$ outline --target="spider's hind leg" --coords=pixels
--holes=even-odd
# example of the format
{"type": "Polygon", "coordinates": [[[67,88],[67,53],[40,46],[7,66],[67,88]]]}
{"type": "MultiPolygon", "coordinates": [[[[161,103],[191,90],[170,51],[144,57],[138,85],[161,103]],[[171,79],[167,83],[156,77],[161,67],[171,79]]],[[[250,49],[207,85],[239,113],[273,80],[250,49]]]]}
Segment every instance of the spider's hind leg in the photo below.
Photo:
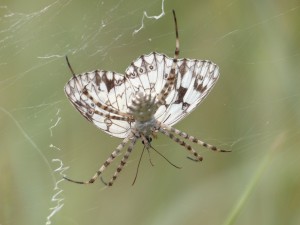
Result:
{"type": "Polygon", "coordinates": [[[86,181],[78,181],[70,179],[66,177],[63,178],[71,182],[79,184],[91,184],[95,182],[96,180],[103,172],[111,163],[119,154],[120,152],[124,147],[130,139],[129,137],[128,137],[124,139],[111,154],[109,157],[103,164],[95,174],[92,178],[86,181]]]}
{"type": "Polygon", "coordinates": [[[127,150],[124,155],[118,167],[117,168],[117,169],[110,181],[109,181],[107,185],[110,186],[112,186],[114,182],[117,178],[119,174],[120,173],[127,162],[128,159],[132,151],[137,139],[138,138],[134,137],[132,138],[127,150]]]}
{"type": "Polygon", "coordinates": [[[173,136],[175,135],[171,133],[167,130],[162,128],[159,128],[159,131],[167,136],[174,141],[182,146],[187,150],[195,157],[194,161],[202,161],[203,159],[203,157],[198,154],[191,146],[182,140],[177,137],[173,136]]]}
{"type": "Polygon", "coordinates": [[[194,143],[196,143],[200,145],[213,151],[220,152],[230,152],[232,151],[228,150],[221,149],[215,146],[202,141],[197,138],[179,130],[175,128],[168,126],[164,124],[160,123],[159,125],[163,128],[172,133],[174,133],[179,136],[194,143]]]}

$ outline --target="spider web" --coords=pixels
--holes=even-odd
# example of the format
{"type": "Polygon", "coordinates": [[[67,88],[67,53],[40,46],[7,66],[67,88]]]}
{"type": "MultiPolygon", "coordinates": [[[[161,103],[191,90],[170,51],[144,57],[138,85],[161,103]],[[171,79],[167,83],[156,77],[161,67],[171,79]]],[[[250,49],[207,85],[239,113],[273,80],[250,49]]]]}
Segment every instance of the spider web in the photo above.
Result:
{"type": "MultiPolygon", "coordinates": [[[[0,155],[1,186],[0,193],[0,224],[90,224],[99,223],[130,224],[135,221],[145,224],[175,224],[179,221],[192,224],[198,221],[201,212],[201,223],[220,224],[223,214],[215,218],[216,199],[225,199],[217,204],[218,211],[224,212],[238,196],[232,194],[241,192],[239,185],[245,185],[263,156],[271,156],[275,159],[267,165],[270,169],[259,193],[264,199],[261,207],[270,209],[271,214],[276,209],[281,211],[280,219],[286,221],[297,220],[296,206],[292,205],[289,212],[280,207],[276,199],[291,199],[296,189],[299,154],[297,154],[300,119],[299,92],[299,24],[300,6],[298,2],[290,0],[283,3],[247,3],[240,1],[223,1],[205,4],[190,0],[183,5],[180,1],[93,1],[88,3],[72,0],[51,1],[8,1],[0,3],[0,122],[1,126],[0,155]],[[134,152],[133,160],[111,192],[99,191],[99,183],[94,186],[84,187],[62,182],[62,176],[68,167],[72,166],[72,177],[87,178],[117,145],[119,140],[110,137],[91,126],[71,107],[63,92],[63,87],[71,76],[64,59],[67,54],[75,71],[80,73],[96,69],[104,69],[122,73],[134,59],[141,55],[156,51],[173,57],[175,44],[174,26],[171,14],[173,7],[177,12],[181,49],[180,58],[210,59],[219,65],[221,75],[217,85],[203,104],[188,117],[176,126],[189,133],[224,148],[234,150],[228,156],[214,155],[197,148],[208,159],[201,165],[185,161],[183,150],[160,137],[152,143],[155,147],[185,169],[179,171],[170,169],[152,153],[151,158],[155,164],[154,170],[145,162],[142,166],[136,187],[130,187],[141,146],[134,152]],[[275,142],[283,137],[279,151],[269,151],[275,142]],[[120,215],[112,219],[111,208],[120,215]],[[139,201],[148,202],[141,211],[139,201]],[[223,190],[234,190],[225,196],[223,190]],[[124,210],[124,203],[132,203],[124,210]],[[287,183],[290,176],[295,182],[287,183]],[[279,186],[280,182],[291,188],[279,186]]],[[[264,223],[271,221],[266,212],[264,223]]],[[[262,219],[258,216],[254,219],[261,223],[262,219]]],[[[294,194],[295,202],[300,199],[294,194]]]]}

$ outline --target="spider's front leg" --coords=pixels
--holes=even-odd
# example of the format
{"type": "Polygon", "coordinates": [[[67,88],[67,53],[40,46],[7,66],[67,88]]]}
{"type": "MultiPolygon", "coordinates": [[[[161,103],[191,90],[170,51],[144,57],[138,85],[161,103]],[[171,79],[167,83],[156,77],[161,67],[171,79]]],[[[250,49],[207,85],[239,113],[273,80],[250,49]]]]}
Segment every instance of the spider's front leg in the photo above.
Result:
{"type": "Polygon", "coordinates": [[[179,45],[179,38],[177,22],[175,11],[173,9],[173,14],[175,26],[176,41],[175,44],[175,51],[173,61],[170,72],[168,76],[165,84],[157,98],[158,100],[157,107],[164,105],[167,97],[175,83],[176,79],[176,71],[177,63],[179,55],[180,50],[179,45]]]}

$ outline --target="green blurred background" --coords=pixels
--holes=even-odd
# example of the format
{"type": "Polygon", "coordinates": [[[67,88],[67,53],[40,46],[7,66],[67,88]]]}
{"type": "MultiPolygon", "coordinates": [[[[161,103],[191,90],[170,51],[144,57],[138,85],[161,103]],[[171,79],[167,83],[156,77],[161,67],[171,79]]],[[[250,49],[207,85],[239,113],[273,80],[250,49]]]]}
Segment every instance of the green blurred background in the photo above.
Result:
{"type": "MultiPolygon", "coordinates": [[[[53,1],[45,0],[41,1],[1,0],[0,5],[0,219],[0,225],[24,224],[29,225],[50,223],[67,225],[82,224],[158,224],[187,225],[206,224],[300,224],[300,156],[299,151],[300,99],[300,2],[291,0],[285,1],[226,1],[166,0],[164,4],[166,14],[159,19],[144,19],[144,28],[134,35],[133,31],[141,26],[143,11],[147,11],[148,15],[160,15],[162,6],[161,1],[113,0],[96,1],[62,0],[53,1]],[[71,75],[64,58],[67,54],[76,73],[93,70],[97,68],[123,72],[130,63],[140,55],[155,51],[173,56],[175,44],[172,9],[176,10],[178,22],[182,57],[212,60],[221,67],[221,76],[215,88],[201,106],[175,127],[215,145],[233,151],[229,153],[214,153],[198,146],[194,146],[204,157],[203,163],[195,163],[186,159],[187,153],[182,147],[161,136],[152,145],[182,169],[175,169],[156,154],[152,153],[153,168],[149,163],[147,157],[143,159],[136,184],[131,186],[142,147],[141,142],[136,146],[129,163],[112,188],[105,188],[98,180],[94,185],[84,186],[60,180],[63,173],[74,179],[84,180],[90,178],[119,143],[119,139],[110,137],[90,124],[73,108],[64,94],[63,88],[71,75]],[[59,202],[56,214],[52,214],[59,202]]],[[[105,172],[104,178],[109,179],[119,161],[118,160],[105,172]]]]}

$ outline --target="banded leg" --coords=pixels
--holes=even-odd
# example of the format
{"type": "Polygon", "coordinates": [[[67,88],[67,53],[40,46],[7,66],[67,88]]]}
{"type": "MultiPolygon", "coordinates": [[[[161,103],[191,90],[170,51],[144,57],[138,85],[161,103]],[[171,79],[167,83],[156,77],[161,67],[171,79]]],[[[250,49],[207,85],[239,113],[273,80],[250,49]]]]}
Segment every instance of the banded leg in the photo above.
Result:
{"type": "MultiPolygon", "coordinates": [[[[82,92],[82,94],[86,96],[89,99],[96,105],[100,108],[109,113],[112,113],[118,115],[122,117],[127,117],[131,119],[131,116],[126,113],[121,112],[101,103],[95,99],[91,96],[89,92],[86,88],[86,86],[83,86],[82,82],[81,84],[78,78],[74,72],[73,68],[71,66],[67,56],[66,57],[67,64],[73,76],[74,81],[75,80],[77,91],[78,93],[82,92]]],[[[85,100],[81,98],[85,103],[85,100]]],[[[95,88],[94,85],[93,88],[95,88]]]]}
{"type": "Polygon", "coordinates": [[[70,179],[66,177],[63,178],[67,180],[69,181],[72,182],[79,184],[91,184],[95,182],[95,181],[102,173],[111,163],[118,155],[120,152],[124,147],[130,139],[130,137],[128,137],[124,139],[123,140],[111,154],[110,156],[104,163],[91,179],[87,181],[77,181],[70,179]]]}
{"type": "Polygon", "coordinates": [[[173,9],[173,14],[175,26],[176,40],[175,46],[175,51],[172,65],[170,73],[165,84],[157,98],[158,100],[157,107],[159,107],[164,104],[165,104],[165,101],[168,95],[175,83],[176,77],[175,71],[180,50],[179,49],[179,38],[177,22],[175,11],[173,9]]]}
{"type": "Polygon", "coordinates": [[[195,161],[202,161],[203,159],[203,157],[198,154],[192,147],[180,139],[176,137],[171,133],[170,133],[166,130],[162,129],[164,128],[159,128],[159,131],[167,136],[174,141],[187,149],[192,155],[196,157],[195,161]]]}
{"type": "Polygon", "coordinates": [[[167,125],[160,123],[160,126],[164,128],[170,132],[172,132],[178,135],[183,138],[191,141],[200,145],[213,151],[220,152],[231,152],[230,150],[226,150],[220,149],[215,146],[209,144],[198,139],[193,136],[190,135],[175,128],[167,126],[167,125]]]}
{"type": "Polygon", "coordinates": [[[134,121],[130,118],[126,117],[119,117],[114,115],[108,114],[103,113],[97,110],[95,110],[94,113],[104,117],[108,119],[118,120],[123,121],[132,122],[134,121]]]}
{"type": "MultiPolygon", "coordinates": [[[[93,101],[93,103],[103,110],[108,112],[111,113],[121,116],[128,117],[132,117],[126,113],[121,112],[110,107],[107,107],[109,106],[103,104],[92,96],[90,94],[88,90],[84,87],[82,90],[82,94],[83,94],[92,101],[93,101]]],[[[93,88],[95,88],[94,85],[93,88]]]]}
{"type": "Polygon", "coordinates": [[[112,178],[108,184],[108,186],[112,186],[114,182],[117,178],[119,174],[120,173],[127,162],[128,159],[132,151],[137,139],[135,136],[131,141],[130,145],[129,145],[127,150],[122,159],[117,169],[112,178]]]}
{"type": "Polygon", "coordinates": [[[97,114],[108,119],[111,119],[123,121],[132,122],[133,120],[131,117],[127,116],[121,116],[114,114],[112,114],[107,111],[100,111],[92,105],[91,107],[91,104],[87,102],[87,99],[82,97],[82,95],[81,95],[79,100],[74,101],[71,97],[70,100],[72,103],[80,112],[85,118],[92,122],[94,113],[95,114],[97,114]],[[85,109],[86,111],[82,110],[85,109]]]}

